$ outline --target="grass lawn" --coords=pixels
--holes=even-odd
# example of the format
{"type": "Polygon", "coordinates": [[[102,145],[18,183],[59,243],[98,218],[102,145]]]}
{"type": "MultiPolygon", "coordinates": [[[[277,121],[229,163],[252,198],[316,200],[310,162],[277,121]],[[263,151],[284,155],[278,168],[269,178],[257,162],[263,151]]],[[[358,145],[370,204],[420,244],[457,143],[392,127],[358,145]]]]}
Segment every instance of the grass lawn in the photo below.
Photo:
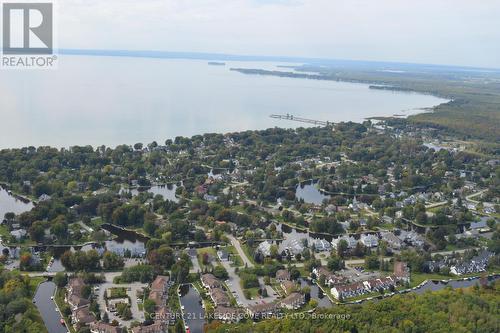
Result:
{"type": "Polygon", "coordinates": [[[197,249],[197,258],[201,269],[203,270],[207,265],[203,264],[203,256],[206,252],[212,259],[212,264],[217,262],[217,256],[216,251],[214,248],[210,247],[207,247],[203,248],[197,249]]]}
{"type": "Polygon", "coordinates": [[[29,280],[30,295],[33,296],[37,289],[38,285],[46,280],[44,277],[30,277],[29,280]]]}
{"type": "MultiPolygon", "coordinates": [[[[56,294],[55,299],[57,306],[62,310],[65,306],[69,306],[65,303],[64,299],[65,293],[65,289],[63,288],[58,288],[56,294]]],[[[72,325],[70,324],[71,322],[71,318],[63,314],[64,319],[68,325],[67,327],[70,331],[72,333],[76,333],[76,331],[72,325]]]]}
{"type": "Polygon", "coordinates": [[[230,245],[223,248],[221,249],[225,249],[230,255],[231,266],[234,267],[239,267],[243,266],[243,261],[239,255],[235,247],[231,245],[230,245]]]}
{"type": "Polygon", "coordinates": [[[389,230],[393,230],[394,228],[394,224],[388,223],[383,223],[385,224],[381,224],[378,226],[380,229],[389,230]]]}
{"type": "MultiPolygon", "coordinates": [[[[0,235],[4,241],[4,242],[8,242],[9,238],[10,240],[10,236],[11,236],[7,226],[4,225],[0,225],[0,235]]],[[[3,217],[0,217],[1,218],[3,219],[3,217]]]]}
{"type": "Polygon", "coordinates": [[[246,299],[255,299],[259,297],[259,296],[258,292],[260,288],[256,287],[252,288],[243,289],[243,292],[248,291],[251,297],[246,299]]]}
{"type": "Polygon", "coordinates": [[[117,287],[113,288],[109,288],[107,291],[107,294],[109,299],[120,298],[126,298],[127,296],[127,289],[123,287],[117,287]]]}
{"type": "Polygon", "coordinates": [[[251,254],[252,252],[250,248],[247,244],[242,244],[241,246],[243,251],[250,262],[254,264],[255,265],[257,265],[252,254],[251,254]]]}

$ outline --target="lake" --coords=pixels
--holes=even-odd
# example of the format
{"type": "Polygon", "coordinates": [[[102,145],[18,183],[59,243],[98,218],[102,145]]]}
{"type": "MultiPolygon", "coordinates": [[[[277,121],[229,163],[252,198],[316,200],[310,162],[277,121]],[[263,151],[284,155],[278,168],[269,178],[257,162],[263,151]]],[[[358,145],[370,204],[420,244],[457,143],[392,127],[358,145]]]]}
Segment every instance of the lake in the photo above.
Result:
{"type": "Polygon", "coordinates": [[[167,184],[165,185],[156,185],[149,187],[143,187],[128,189],[123,189],[124,192],[129,191],[134,196],[135,196],[142,192],[148,192],[154,195],[159,195],[163,196],[163,199],[173,201],[177,203],[180,200],[176,197],[176,193],[177,185],[175,184],[167,184]]]}
{"type": "Polygon", "coordinates": [[[26,202],[17,198],[9,193],[4,189],[0,186],[0,220],[3,220],[6,212],[12,212],[16,214],[20,214],[24,212],[29,211],[33,208],[33,204],[30,202],[26,202]]]}
{"type": "Polygon", "coordinates": [[[369,89],[368,85],[303,79],[247,75],[229,70],[233,67],[248,68],[276,69],[286,63],[244,62],[227,61],[225,66],[209,66],[207,61],[121,57],[103,57],[60,55],[58,69],[39,71],[3,71],[0,77],[0,116],[2,120],[2,130],[0,134],[0,148],[48,145],[59,147],[74,145],[113,146],[120,144],[148,143],[155,140],[162,144],[167,139],[180,135],[187,136],[209,132],[226,132],[268,128],[277,126],[284,127],[307,126],[306,124],[269,118],[269,114],[286,114],[336,122],[343,121],[361,121],[367,117],[415,113],[417,108],[430,107],[447,101],[436,97],[418,94],[369,89]]]}
{"type": "Polygon", "coordinates": [[[317,205],[321,205],[325,199],[330,199],[330,196],[322,193],[318,188],[315,182],[311,181],[311,182],[299,184],[296,188],[296,198],[299,200],[305,200],[303,202],[317,205]]]}

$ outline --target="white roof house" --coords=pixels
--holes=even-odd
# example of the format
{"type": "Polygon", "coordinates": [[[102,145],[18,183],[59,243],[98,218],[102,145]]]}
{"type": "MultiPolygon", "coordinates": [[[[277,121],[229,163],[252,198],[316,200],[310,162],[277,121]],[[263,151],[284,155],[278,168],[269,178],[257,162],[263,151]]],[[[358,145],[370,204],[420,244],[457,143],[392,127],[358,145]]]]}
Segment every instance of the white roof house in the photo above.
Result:
{"type": "Polygon", "coordinates": [[[374,247],[378,246],[378,237],[377,237],[374,235],[367,234],[369,235],[362,235],[361,237],[361,241],[365,247],[374,247]]]}
{"type": "Polygon", "coordinates": [[[332,240],[332,246],[336,249],[338,245],[341,240],[345,240],[349,249],[355,248],[358,242],[354,237],[345,235],[343,236],[332,240]]]}

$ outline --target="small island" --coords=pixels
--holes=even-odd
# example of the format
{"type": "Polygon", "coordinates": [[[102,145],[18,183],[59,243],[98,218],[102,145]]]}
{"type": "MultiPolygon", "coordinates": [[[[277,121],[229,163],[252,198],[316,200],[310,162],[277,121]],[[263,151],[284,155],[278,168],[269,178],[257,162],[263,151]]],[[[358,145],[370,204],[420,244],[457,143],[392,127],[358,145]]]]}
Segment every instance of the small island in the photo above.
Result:
{"type": "Polygon", "coordinates": [[[208,62],[208,65],[215,66],[224,66],[227,64],[224,62],[216,62],[210,61],[212,62],[208,62]]]}

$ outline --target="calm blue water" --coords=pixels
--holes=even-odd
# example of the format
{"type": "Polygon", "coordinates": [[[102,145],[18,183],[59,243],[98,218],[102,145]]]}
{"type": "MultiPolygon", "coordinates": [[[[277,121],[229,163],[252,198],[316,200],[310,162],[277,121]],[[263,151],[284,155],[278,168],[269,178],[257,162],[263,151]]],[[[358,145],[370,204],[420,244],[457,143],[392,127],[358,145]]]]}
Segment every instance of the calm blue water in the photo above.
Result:
{"type": "Polygon", "coordinates": [[[321,205],[325,199],[329,199],[331,197],[320,192],[317,186],[314,182],[310,182],[310,183],[298,185],[296,188],[296,196],[298,200],[303,199],[305,203],[308,203],[317,205],[321,205]]]}
{"type": "Polygon", "coordinates": [[[40,313],[48,332],[53,333],[64,333],[68,332],[65,326],[61,324],[60,320],[62,319],[61,314],[56,310],[56,306],[55,301],[50,298],[55,295],[56,286],[52,281],[48,281],[40,284],[34,297],[35,303],[40,313]]]}
{"type": "Polygon", "coordinates": [[[369,90],[368,85],[276,77],[246,75],[228,70],[232,67],[275,69],[285,63],[245,62],[227,62],[226,66],[209,66],[206,61],[115,57],[60,56],[58,69],[41,71],[3,71],[0,77],[0,118],[2,122],[0,134],[0,148],[39,145],[65,146],[90,144],[96,146],[104,144],[110,146],[124,143],[131,144],[138,142],[148,143],[154,140],[161,142],[179,135],[188,136],[210,132],[227,132],[254,129],[263,129],[276,126],[292,127],[305,124],[270,119],[268,115],[289,113],[299,116],[331,121],[360,121],[369,116],[389,116],[424,107],[431,107],[445,101],[433,96],[376,90],[369,90]]]}
{"type": "Polygon", "coordinates": [[[20,214],[24,212],[29,211],[33,208],[33,204],[30,202],[27,203],[20,200],[11,195],[9,195],[7,191],[0,187],[0,220],[1,222],[4,218],[5,213],[12,212],[16,214],[20,214]]]}

